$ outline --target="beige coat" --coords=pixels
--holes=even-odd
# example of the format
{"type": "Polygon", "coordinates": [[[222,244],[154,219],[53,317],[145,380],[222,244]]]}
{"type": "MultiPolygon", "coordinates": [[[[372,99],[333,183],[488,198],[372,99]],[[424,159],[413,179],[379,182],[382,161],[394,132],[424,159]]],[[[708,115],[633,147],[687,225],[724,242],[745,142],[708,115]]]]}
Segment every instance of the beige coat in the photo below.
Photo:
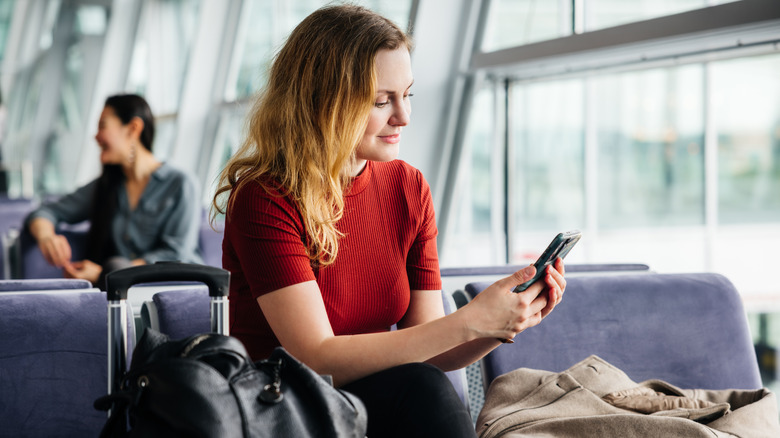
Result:
{"type": "Polygon", "coordinates": [[[683,390],[659,380],[651,380],[637,384],[621,371],[597,356],[591,356],[563,372],[559,373],[521,368],[494,379],[488,390],[485,403],[477,421],[477,432],[480,438],[555,437],[599,438],[604,437],[741,437],[780,438],[780,428],[775,394],[766,389],[756,390],[683,390]]]}

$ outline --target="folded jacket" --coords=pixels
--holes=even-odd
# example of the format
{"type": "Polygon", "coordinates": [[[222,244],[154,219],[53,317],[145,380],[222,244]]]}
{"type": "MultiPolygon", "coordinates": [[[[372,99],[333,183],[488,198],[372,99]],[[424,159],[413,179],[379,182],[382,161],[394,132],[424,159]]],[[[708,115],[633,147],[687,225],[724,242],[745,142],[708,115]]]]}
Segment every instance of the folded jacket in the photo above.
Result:
{"type": "Polygon", "coordinates": [[[741,437],[780,437],[780,425],[775,394],[767,389],[747,390],[717,390],[681,389],[661,380],[651,380],[639,383],[633,381],[623,372],[597,356],[591,356],[561,373],[522,368],[503,375],[494,380],[488,390],[483,408],[477,419],[477,432],[480,438],[541,437],[575,437],[580,438],[613,437],[741,437]]]}

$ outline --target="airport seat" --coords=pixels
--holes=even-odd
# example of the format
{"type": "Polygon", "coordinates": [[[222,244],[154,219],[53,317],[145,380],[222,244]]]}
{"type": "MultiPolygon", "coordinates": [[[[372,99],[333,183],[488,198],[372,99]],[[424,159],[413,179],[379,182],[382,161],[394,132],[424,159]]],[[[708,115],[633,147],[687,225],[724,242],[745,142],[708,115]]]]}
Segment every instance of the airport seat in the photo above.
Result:
{"type": "MultiPolygon", "coordinates": [[[[93,401],[107,393],[107,295],[93,288],[86,290],[58,291],[49,293],[35,292],[0,293],[0,437],[77,437],[97,436],[106,420],[106,413],[94,409],[93,401]]],[[[130,341],[134,339],[131,317],[128,322],[130,341]]]]}
{"type": "MultiPolygon", "coordinates": [[[[17,248],[18,258],[18,266],[15,267],[16,273],[14,274],[15,278],[33,279],[54,278],[62,278],[63,274],[62,269],[50,265],[44,258],[35,240],[27,229],[23,229],[19,236],[17,248]]],[[[85,258],[87,243],[88,226],[82,225],[59,229],[58,232],[66,237],[71,246],[72,254],[72,260],[81,260],[85,258]]]]}
{"type": "Polygon", "coordinates": [[[26,198],[18,199],[0,198],[0,279],[6,279],[11,278],[12,271],[11,264],[11,250],[18,237],[19,233],[23,226],[23,222],[26,215],[37,205],[34,201],[26,198]]]}
{"type": "Polygon", "coordinates": [[[201,283],[188,288],[161,291],[154,294],[151,301],[144,302],[141,312],[142,325],[149,327],[168,335],[172,339],[179,339],[199,333],[206,333],[211,331],[210,318],[210,300],[207,287],[201,283]]]}
{"type": "Polygon", "coordinates": [[[199,230],[199,241],[198,245],[200,254],[203,260],[203,263],[207,265],[222,268],[222,244],[224,229],[224,221],[218,221],[213,229],[209,221],[207,215],[203,216],[199,230]]]}
{"type": "MultiPolygon", "coordinates": [[[[460,369],[458,370],[450,371],[446,373],[457,393],[468,410],[470,409],[469,394],[467,375],[466,369],[460,369]]],[[[448,292],[442,291],[442,297],[445,314],[449,314],[457,309],[452,297],[448,292]]],[[[477,418],[473,415],[472,413],[472,418],[477,418]]]]}
{"type": "MultiPolygon", "coordinates": [[[[540,324],[517,335],[514,344],[501,345],[482,360],[485,388],[498,376],[521,367],[560,372],[591,355],[595,354],[622,370],[634,381],[660,379],[682,388],[699,389],[756,389],[762,386],[745,312],[738,292],[730,281],[721,275],[709,273],[669,274],[571,277],[568,281],[563,300],[540,324]]],[[[470,283],[465,288],[472,297],[484,290],[490,282],[470,283]]]]}
{"type": "MultiPolygon", "coordinates": [[[[633,273],[646,271],[650,272],[650,268],[647,264],[633,263],[584,263],[580,264],[566,264],[566,274],[607,273],[633,273]]],[[[507,276],[527,266],[528,265],[497,265],[495,266],[459,267],[441,268],[441,277],[495,276],[497,281],[502,276],[507,276]]]]}
{"type": "Polygon", "coordinates": [[[56,278],[54,279],[10,279],[0,280],[0,292],[36,291],[68,290],[85,289],[92,288],[92,285],[88,280],[78,279],[56,278]]]}

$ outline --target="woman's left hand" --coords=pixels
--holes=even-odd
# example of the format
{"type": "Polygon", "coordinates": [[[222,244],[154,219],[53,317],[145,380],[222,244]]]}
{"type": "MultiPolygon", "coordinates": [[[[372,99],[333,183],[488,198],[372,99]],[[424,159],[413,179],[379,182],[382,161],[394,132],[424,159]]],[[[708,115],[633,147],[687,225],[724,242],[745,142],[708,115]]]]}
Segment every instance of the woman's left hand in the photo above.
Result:
{"type": "Polygon", "coordinates": [[[84,279],[89,281],[93,284],[97,282],[102,270],[101,266],[89,260],[82,260],[84,261],[73,262],[64,266],[64,273],[66,278],[84,279]]]}
{"type": "Polygon", "coordinates": [[[546,275],[543,278],[546,285],[546,290],[548,294],[548,300],[547,305],[541,312],[543,318],[549,314],[557,304],[561,302],[566,286],[566,281],[564,277],[565,270],[563,260],[558,257],[552,266],[548,266],[546,275]]]}

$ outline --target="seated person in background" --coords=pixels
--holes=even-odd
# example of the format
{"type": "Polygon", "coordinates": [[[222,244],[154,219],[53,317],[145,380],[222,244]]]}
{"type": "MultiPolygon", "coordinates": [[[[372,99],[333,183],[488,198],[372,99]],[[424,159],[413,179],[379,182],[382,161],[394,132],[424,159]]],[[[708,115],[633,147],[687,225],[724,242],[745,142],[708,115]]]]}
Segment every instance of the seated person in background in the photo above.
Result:
{"type": "Polygon", "coordinates": [[[102,288],[103,277],[107,272],[125,267],[163,261],[201,262],[197,249],[201,212],[197,187],[193,180],[183,172],[157,160],[151,152],[154,136],[154,118],[148,104],[142,97],[135,95],[117,95],[108,98],[101,114],[95,138],[101,150],[100,159],[103,166],[102,174],[95,180],[54,202],[45,204],[31,213],[25,220],[31,234],[35,238],[44,257],[52,265],[63,268],[65,277],[86,279],[102,288]],[[65,237],[56,233],[56,223],[78,223],[90,219],[86,260],[71,261],[71,248],[65,237]]]}
{"type": "Polygon", "coordinates": [[[525,329],[539,323],[561,299],[565,286],[560,258],[540,281],[520,294],[510,290],[534,275],[530,266],[490,286],[467,305],[448,316],[444,316],[436,242],[437,233],[430,189],[420,171],[397,159],[402,128],[409,122],[412,77],[410,56],[411,40],[394,23],[366,9],[354,6],[336,6],[320,9],[301,22],[278,53],[269,73],[269,83],[250,114],[248,138],[222,171],[212,213],[226,212],[222,267],[230,271],[230,333],[243,341],[254,360],[264,359],[279,345],[319,373],[332,376],[336,385],[358,396],[368,408],[368,437],[475,437],[470,415],[442,370],[454,370],[469,365],[525,329]]]}

